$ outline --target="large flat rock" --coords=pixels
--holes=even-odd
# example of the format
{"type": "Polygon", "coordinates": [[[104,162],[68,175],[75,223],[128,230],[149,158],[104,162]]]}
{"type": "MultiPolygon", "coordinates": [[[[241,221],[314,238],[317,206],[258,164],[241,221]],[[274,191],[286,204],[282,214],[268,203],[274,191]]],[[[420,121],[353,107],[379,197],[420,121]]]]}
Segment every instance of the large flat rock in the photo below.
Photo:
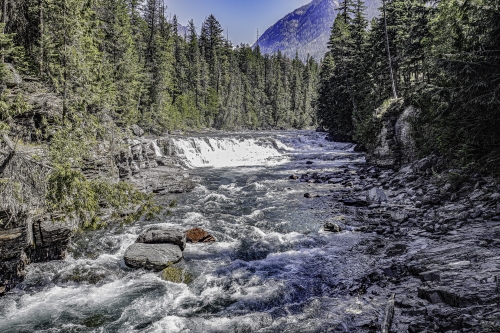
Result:
{"type": "Polygon", "coordinates": [[[185,249],[186,241],[186,235],[180,231],[172,230],[148,230],[148,231],[141,233],[135,243],[154,244],[173,244],[178,246],[182,251],[185,249]]]}
{"type": "Polygon", "coordinates": [[[135,243],[126,250],[124,257],[125,262],[127,266],[135,268],[145,268],[159,271],[181,261],[183,257],[183,254],[179,246],[172,244],[153,244],[135,243]]]}

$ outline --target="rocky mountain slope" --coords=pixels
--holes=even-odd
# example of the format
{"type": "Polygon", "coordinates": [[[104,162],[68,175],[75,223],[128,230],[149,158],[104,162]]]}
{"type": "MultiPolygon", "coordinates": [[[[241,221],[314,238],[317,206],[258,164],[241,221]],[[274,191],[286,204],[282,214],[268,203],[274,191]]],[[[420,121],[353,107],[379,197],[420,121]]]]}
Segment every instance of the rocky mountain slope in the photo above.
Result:
{"type": "MultiPolygon", "coordinates": [[[[306,59],[308,54],[317,60],[322,59],[327,50],[327,45],[333,23],[338,12],[339,2],[336,0],[315,0],[310,3],[297,9],[280,20],[274,25],[267,29],[257,42],[263,53],[274,53],[279,50],[290,57],[295,57],[296,51],[302,60],[306,59]]],[[[375,17],[378,13],[377,9],[380,5],[380,0],[367,0],[365,4],[367,8],[367,13],[368,19],[375,17]]]]}

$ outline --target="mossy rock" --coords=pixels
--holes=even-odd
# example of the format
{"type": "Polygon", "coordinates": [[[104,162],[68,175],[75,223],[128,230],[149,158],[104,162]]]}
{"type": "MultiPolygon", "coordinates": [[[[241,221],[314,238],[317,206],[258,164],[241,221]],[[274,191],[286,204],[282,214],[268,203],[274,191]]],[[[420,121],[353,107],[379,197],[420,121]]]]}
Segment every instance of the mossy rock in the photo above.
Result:
{"type": "Polygon", "coordinates": [[[162,276],[165,281],[169,281],[175,283],[183,283],[188,284],[192,282],[193,280],[193,276],[188,272],[184,269],[176,267],[168,267],[163,270],[162,275],[162,276]]]}
{"type": "Polygon", "coordinates": [[[107,322],[107,318],[103,315],[101,314],[94,314],[96,315],[92,315],[86,318],[82,321],[82,324],[89,328],[97,328],[102,326],[107,322]]]}

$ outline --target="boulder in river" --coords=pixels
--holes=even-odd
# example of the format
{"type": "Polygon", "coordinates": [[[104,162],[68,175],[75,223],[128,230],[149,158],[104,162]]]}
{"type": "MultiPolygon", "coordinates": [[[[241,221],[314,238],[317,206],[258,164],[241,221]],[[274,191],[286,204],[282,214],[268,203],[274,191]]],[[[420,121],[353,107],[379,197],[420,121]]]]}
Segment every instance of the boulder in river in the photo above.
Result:
{"type": "Polygon", "coordinates": [[[125,262],[127,266],[135,268],[143,268],[155,270],[162,270],[172,265],[181,261],[183,257],[183,254],[179,246],[172,244],[153,244],[135,243],[126,250],[124,257],[125,262]]]}
{"type": "Polygon", "coordinates": [[[307,166],[308,165],[311,165],[315,163],[312,161],[306,161],[307,166]]]}
{"type": "Polygon", "coordinates": [[[312,198],[321,197],[317,194],[305,193],[304,196],[306,198],[312,198]]]}
{"type": "Polygon", "coordinates": [[[215,242],[216,240],[214,237],[204,230],[199,228],[194,228],[185,232],[187,240],[187,242],[194,243],[200,243],[215,242]]]}
{"type": "Polygon", "coordinates": [[[148,231],[141,233],[135,243],[154,244],[173,244],[178,246],[183,252],[186,244],[186,235],[180,231],[172,230],[148,230],[148,231]]]}
{"type": "Polygon", "coordinates": [[[340,226],[334,223],[329,222],[324,225],[324,230],[328,232],[332,232],[337,233],[341,232],[341,230],[342,230],[340,226]]]}
{"type": "Polygon", "coordinates": [[[296,180],[299,178],[297,175],[294,174],[290,176],[289,179],[296,180]]]}

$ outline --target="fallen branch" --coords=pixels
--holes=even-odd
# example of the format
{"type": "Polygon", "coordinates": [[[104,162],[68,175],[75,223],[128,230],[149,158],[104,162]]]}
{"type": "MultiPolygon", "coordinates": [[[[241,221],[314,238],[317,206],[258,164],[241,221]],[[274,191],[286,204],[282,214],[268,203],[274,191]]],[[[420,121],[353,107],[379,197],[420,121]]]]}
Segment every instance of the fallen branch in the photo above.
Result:
{"type": "Polygon", "coordinates": [[[7,145],[8,147],[11,151],[15,151],[15,147],[13,143],[10,139],[7,134],[4,133],[2,136],[2,137],[4,141],[7,145]]]}
{"type": "Polygon", "coordinates": [[[383,323],[382,324],[381,329],[381,333],[389,333],[392,325],[394,315],[395,299],[395,294],[392,294],[392,295],[388,302],[386,309],[385,318],[383,323]]]}
{"type": "Polygon", "coordinates": [[[16,153],[14,145],[10,139],[7,135],[8,134],[3,134],[2,137],[7,146],[10,150],[7,154],[7,155],[3,162],[0,166],[0,176],[3,175],[4,172],[6,168],[16,153]]]}

